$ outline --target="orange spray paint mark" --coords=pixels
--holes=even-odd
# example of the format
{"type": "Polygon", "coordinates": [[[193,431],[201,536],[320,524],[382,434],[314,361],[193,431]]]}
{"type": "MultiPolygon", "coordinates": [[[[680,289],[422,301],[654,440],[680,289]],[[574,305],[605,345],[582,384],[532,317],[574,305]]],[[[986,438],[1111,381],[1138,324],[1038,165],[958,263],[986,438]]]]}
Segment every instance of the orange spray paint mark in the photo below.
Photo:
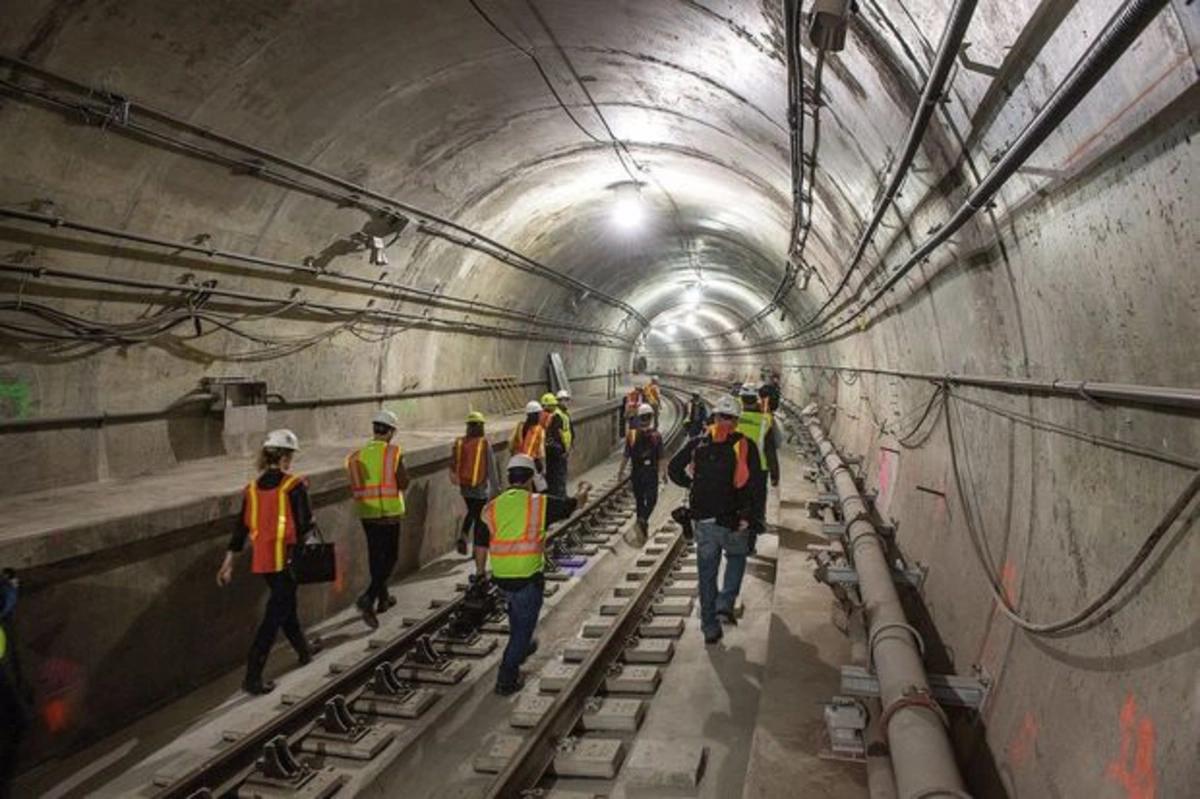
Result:
{"type": "Polygon", "coordinates": [[[41,709],[43,720],[48,731],[54,735],[62,731],[68,726],[68,714],[65,701],[61,698],[55,698],[46,702],[41,709]]]}
{"type": "Polygon", "coordinates": [[[1039,732],[1039,727],[1036,716],[1031,712],[1026,712],[1021,725],[1014,735],[1009,747],[1010,763],[1015,770],[1022,767],[1036,743],[1039,732]]]}
{"type": "Polygon", "coordinates": [[[333,587],[335,594],[339,595],[345,590],[345,576],[347,569],[347,554],[346,547],[335,547],[335,553],[336,569],[335,578],[333,582],[333,587]]]}
{"type": "Polygon", "coordinates": [[[1154,751],[1155,733],[1153,721],[1148,715],[1139,715],[1135,698],[1131,693],[1125,700],[1120,715],[1120,741],[1118,758],[1108,765],[1107,776],[1121,786],[1129,799],[1154,799],[1156,790],[1156,777],[1154,769],[1154,751]]]}
{"type": "Polygon", "coordinates": [[[1002,565],[1000,575],[1004,596],[1009,605],[1015,607],[1016,601],[1016,584],[1017,574],[1015,565],[1010,561],[1006,560],[1002,565]]]}

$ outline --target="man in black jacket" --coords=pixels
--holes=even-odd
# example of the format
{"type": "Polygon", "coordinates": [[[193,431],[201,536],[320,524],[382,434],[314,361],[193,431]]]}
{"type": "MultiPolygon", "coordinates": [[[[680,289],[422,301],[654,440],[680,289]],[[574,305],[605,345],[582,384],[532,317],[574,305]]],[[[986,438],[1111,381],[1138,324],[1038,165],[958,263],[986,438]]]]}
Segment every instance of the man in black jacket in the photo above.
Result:
{"type": "Polygon", "coordinates": [[[751,550],[751,538],[759,522],[758,515],[761,466],[756,443],[735,430],[741,410],[736,398],[725,396],[717,402],[712,413],[713,426],[703,435],[692,439],[671,461],[668,467],[669,478],[678,485],[689,489],[689,502],[696,538],[702,630],[707,644],[717,643],[723,636],[721,621],[736,624],[734,608],[744,575],[746,558],[751,550]],[[718,592],[717,581],[722,551],[726,560],[724,580],[718,592]]]}

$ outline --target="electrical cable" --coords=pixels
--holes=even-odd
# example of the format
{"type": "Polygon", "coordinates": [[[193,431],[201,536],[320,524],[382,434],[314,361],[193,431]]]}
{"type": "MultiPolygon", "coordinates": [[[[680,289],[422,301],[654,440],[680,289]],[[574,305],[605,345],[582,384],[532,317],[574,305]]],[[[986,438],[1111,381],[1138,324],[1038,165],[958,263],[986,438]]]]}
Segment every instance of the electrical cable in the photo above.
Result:
{"type": "MultiPolygon", "coordinates": [[[[1196,471],[1190,481],[1154,527],[1130,561],[1105,590],[1080,610],[1065,618],[1049,622],[1034,622],[1026,618],[1009,602],[1000,578],[996,573],[987,548],[986,539],[979,525],[979,512],[972,488],[974,481],[966,482],[959,462],[958,443],[951,420],[951,413],[947,412],[945,418],[952,467],[959,496],[963,504],[969,533],[983,553],[977,551],[993,598],[1004,615],[1020,628],[1034,635],[1069,635],[1078,632],[1123,589],[1147,561],[1170,529],[1200,492],[1200,470],[1196,471]]],[[[968,472],[970,471],[969,455],[963,454],[968,472]]],[[[954,393],[947,387],[945,391],[947,397],[954,398],[954,393]]],[[[960,416],[958,426],[963,427],[960,416]]]]}

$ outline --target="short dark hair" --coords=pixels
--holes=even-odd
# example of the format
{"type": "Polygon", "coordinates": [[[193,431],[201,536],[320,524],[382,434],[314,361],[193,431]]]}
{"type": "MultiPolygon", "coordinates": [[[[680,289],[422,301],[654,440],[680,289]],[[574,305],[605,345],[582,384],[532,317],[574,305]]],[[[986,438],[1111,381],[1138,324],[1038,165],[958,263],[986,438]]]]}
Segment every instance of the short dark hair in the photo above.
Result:
{"type": "Polygon", "coordinates": [[[395,429],[389,425],[377,422],[372,424],[373,435],[384,435],[395,429]]]}

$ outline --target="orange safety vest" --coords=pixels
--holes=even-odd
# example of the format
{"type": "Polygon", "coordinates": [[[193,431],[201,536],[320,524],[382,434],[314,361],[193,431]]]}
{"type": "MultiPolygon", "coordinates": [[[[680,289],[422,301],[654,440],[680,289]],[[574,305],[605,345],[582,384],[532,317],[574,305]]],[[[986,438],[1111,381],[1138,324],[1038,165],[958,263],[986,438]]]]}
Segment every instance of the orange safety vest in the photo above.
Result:
{"type": "Polygon", "coordinates": [[[360,518],[379,518],[403,516],[405,512],[404,499],[396,478],[402,453],[401,446],[372,440],[361,449],[350,454],[345,462],[356,509],[360,518]]]}
{"type": "Polygon", "coordinates": [[[248,529],[252,545],[252,572],[258,574],[282,572],[287,562],[287,547],[296,544],[296,528],[288,493],[304,479],[294,475],[288,475],[275,489],[259,489],[256,481],[249,482],[245,490],[245,510],[242,519],[248,529]]]}
{"type": "Polygon", "coordinates": [[[525,422],[520,422],[516,427],[511,437],[509,446],[510,456],[518,453],[526,455],[536,460],[544,458],[544,451],[545,429],[541,424],[534,424],[528,430],[524,429],[525,422]]]}
{"type": "Polygon", "coordinates": [[[490,445],[486,437],[481,436],[457,438],[453,450],[453,465],[452,470],[457,480],[457,484],[463,487],[472,488],[482,485],[488,478],[488,460],[485,456],[486,450],[490,445]]]}
{"type": "Polygon", "coordinates": [[[532,576],[543,570],[544,550],[544,536],[547,508],[546,495],[530,493],[524,489],[511,488],[489,502],[483,514],[491,533],[489,552],[493,576],[499,578],[522,578],[532,576]]]}
{"type": "Polygon", "coordinates": [[[655,406],[659,405],[660,401],[659,391],[656,384],[647,384],[643,392],[648,404],[655,406]]]}

